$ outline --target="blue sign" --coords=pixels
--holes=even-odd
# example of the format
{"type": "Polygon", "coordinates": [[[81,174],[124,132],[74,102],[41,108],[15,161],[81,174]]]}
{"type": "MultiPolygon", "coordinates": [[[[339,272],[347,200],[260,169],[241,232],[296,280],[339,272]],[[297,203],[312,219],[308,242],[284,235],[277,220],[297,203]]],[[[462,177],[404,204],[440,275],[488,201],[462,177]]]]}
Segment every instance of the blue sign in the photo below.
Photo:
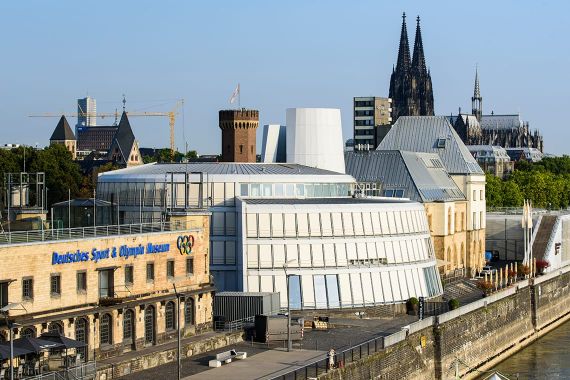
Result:
{"type": "Polygon", "coordinates": [[[485,260],[487,261],[491,261],[493,259],[493,255],[492,251],[485,251],[485,260]]]}
{"type": "Polygon", "coordinates": [[[63,253],[55,252],[52,253],[52,265],[56,265],[79,262],[92,261],[96,263],[102,260],[121,258],[127,259],[130,257],[136,257],[147,254],[156,254],[170,251],[170,244],[155,244],[149,243],[145,246],[141,245],[130,247],[126,245],[99,250],[95,247],[90,251],[82,251],[80,250],[63,253]]]}

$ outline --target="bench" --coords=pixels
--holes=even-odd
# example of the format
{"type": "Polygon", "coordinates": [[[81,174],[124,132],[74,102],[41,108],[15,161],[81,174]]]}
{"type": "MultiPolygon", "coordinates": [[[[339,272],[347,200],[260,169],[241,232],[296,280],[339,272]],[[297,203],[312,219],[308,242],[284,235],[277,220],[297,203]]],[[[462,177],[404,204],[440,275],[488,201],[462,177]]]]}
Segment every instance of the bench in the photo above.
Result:
{"type": "Polygon", "coordinates": [[[223,364],[231,363],[234,358],[238,360],[247,358],[247,352],[238,352],[234,349],[231,350],[225,351],[217,354],[215,359],[209,361],[209,367],[219,367],[223,364]]]}

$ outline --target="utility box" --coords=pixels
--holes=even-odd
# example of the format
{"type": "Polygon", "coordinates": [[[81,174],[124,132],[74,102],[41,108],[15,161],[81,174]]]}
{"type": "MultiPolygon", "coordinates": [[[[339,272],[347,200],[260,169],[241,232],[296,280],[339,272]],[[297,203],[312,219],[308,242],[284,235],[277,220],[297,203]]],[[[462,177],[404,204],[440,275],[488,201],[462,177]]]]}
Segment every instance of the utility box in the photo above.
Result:
{"type": "MultiPolygon", "coordinates": [[[[265,343],[267,342],[287,340],[287,316],[277,316],[255,315],[255,336],[257,341],[265,343]]],[[[303,336],[303,327],[298,323],[291,324],[291,340],[302,340],[303,336]]]]}
{"type": "Polygon", "coordinates": [[[214,319],[222,321],[226,323],[243,320],[249,318],[253,319],[257,315],[275,315],[279,313],[280,309],[280,299],[278,292],[221,292],[214,295],[213,311],[214,319]]]}

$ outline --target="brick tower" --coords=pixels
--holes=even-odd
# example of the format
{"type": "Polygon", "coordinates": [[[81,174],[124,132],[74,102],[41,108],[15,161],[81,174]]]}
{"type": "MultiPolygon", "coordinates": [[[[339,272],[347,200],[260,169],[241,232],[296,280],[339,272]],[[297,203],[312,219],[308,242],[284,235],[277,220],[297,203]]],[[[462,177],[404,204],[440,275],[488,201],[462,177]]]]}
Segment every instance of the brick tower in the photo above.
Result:
{"type": "Polygon", "coordinates": [[[222,162],[256,162],[256,133],[259,123],[259,111],[242,108],[241,110],[223,110],[219,111],[219,126],[222,131],[222,162]]]}

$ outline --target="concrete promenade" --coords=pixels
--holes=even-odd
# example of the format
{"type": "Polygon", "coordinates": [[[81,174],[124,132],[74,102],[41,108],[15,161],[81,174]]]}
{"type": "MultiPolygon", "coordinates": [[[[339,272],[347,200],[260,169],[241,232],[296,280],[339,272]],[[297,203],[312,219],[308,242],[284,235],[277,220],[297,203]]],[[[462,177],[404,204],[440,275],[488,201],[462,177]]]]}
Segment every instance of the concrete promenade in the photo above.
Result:
{"type": "Polygon", "coordinates": [[[218,368],[213,368],[191,376],[186,377],[183,379],[194,380],[221,380],[230,379],[234,380],[269,379],[279,375],[304,366],[321,357],[327,353],[325,351],[305,350],[299,350],[288,352],[281,349],[269,350],[243,360],[237,360],[218,368]]]}

